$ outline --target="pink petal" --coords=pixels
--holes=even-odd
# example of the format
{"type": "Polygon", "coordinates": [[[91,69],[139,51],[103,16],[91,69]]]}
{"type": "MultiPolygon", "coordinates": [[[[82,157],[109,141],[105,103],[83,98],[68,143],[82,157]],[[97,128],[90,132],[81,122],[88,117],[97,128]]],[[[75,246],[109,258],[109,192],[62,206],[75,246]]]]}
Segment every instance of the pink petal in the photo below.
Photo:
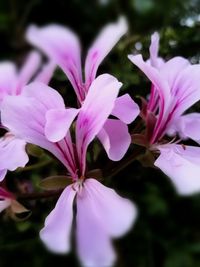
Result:
{"type": "Polygon", "coordinates": [[[112,111],[112,115],[116,116],[118,118],[122,121],[127,124],[131,123],[139,114],[140,110],[138,105],[134,102],[128,94],[125,94],[125,95],[118,97],[115,102],[115,105],[112,111]]]}
{"type": "Polygon", "coordinates": [[[151,44],[149,49],[150,55],[150,62],[151,66],[152,66],[158,69],[164,64],[164,60],[162,58],[158,57],[159,45],[159,34],[156,32],[155,31],[153,35],[152,33],[151,40],[151,44]]]}
{"type": "Polygon", "coordinates": [[[85,75],[86,85],[89,87],[93,80],[95,79],[97,70],[99,66],[103,60],[119,40],[127,31],[127,25],[126,21],[122,16],[118,21],[117,23],[110,24],[108,25],[102,30],[97,38],[89,50],[86,58],[85,65],[85,75]]]}
{"type": "Polygon", "coordinates": [[[41,239],[48,248],[51,251],[59,253],[65,253],[70,251],[71,235],[71,231],[73,216],[73,203],[76,193],[75,189],[74,191],[72,187],[73,186],[68,186],[63,192],[59,198],[55,207],[47,217],[45,221],[45,225],[44,227],[40,232],[40,237],[41,239]]]}
{"type": "Polygon", "coordinates": [[[192,113],[184,115],[178,117],[172,121],[167,130],[168,134],[170,135],[174,135],[177,133],[181,138],[182,139],[186,139],[190,138],[194,140],[195,141],[200,142],[200,114],[198,113],[192,113]]]}
{"type": "Polygon", "coordinates": [[[16,66],[11,62],[5,62],[7,61],[0,63],[0,105],[5,95],[9,95],[13,94],[13,93],[17,79],[17,73],[16,66]]]}
{"type": "Polygon", "coordinates": [[[130,134],[129,134],[127,125],[124,123],[118,120],[108,119],[104,125],[104,126],[100,132],[98,133],[98,137],[105,149],[109,158],[112,160],[117,161],[121,159],[124,155],[128,149],[129,145],[130,147],[131,139],[130,134]]]}
{"type": "Polygon", "coordinates": [[[148,78],[154,85],[156,89],[157,89],[161,99],[162,99],[165,101],[165,105],[169,104],[170,96],[170,88],[166,80],[162,77],[157,69],[153,67],[143,60],[142,56],[140,55],[135,55],[137,56],[131,55],[128,56],[128,57],[132,63],[136,65],[148,78]]]}
{"type": "Polygon", "coordinates": [[[184,147],[180,145],[170,144],[172,145],[164,145],[156,147],[160,150],[160,155],[157,159],[154,164],[164,172],[171,179],[175,186],[179,194],[184,195],[189,195],[200,191],[200,175],[199,177],[200,170],[200,148],[198,147],[186,146],[184,147]]]}
{"type": "Polygon", "coordinates": [[[82,191],[77,196],[77,243],[78,255],[81,262],[82,266],[87,267],[110,267],[114,264],[116,257],[115,253],[112,246],[110,238],[104,226],[99,219],[97,215],[98,212],[95,207],[95,203],[93,203],[93,199],[88,190],[83,187],[82,191]]]}
{"type": "Polygon", "coordinates": [[[28,96],[29,97],[34,98],[40,102],[44,107],[45,110],[50,109],[59,108],[63,109],[65,108],[65,104],[63,99],[62,97],[57,91],[50,87],[42,83],[38,82],[34,82],[28,85],[29,86],[24,87],[23,94],[24,96],[28,96]]]}
{"type": "Polygon", "coordinates": [[[131,228],[136,219],[137,215],[137,210],[134,204],[130,200],[120,197],[113,189],[106,187],[94,179],[87,179],[85,182],[84,187],[90,197],[92,201],[94,211],[94,215],[98,218],[99,221],[106,230],[109,235],[113,237],[120,237],[127,233],[131,228]]]}
{"type": "Polygon", "coordinates": [[[114,106],[115,101],[118,94],[121,83],[117,79],[110,75],[104,74],[95,79],[90,87],[86,98],[80,110],[76,125],[76,139],[77,151],[82,173],[84,176],[85,168],[85,161],[86,151],[89,144],[95,137],[99,133],[111,112],[114,106]],[[105,81],[107,82],[105,86],[105,81]]]}
{"type": "Polygon", "coordinates": [[[171,90],[171,94],[173,94],[174,89],[174,85],[176,81],[176,80],[183,70],[190,65],[189,61],[182,57],[175,57],[171,59],[163,64],[160,70],[160,73],[163,78],[164,79],[168,82],[168,86],[169,84],[171,90]]]}
{"type": "Polygon", "coordinates": [[[34,45],[38,48],[42,50],[45,54],[59,66],[60,66],[67,76],[75,90],[80,102],[84,99],[84,91],[81,91],[80,88],[82,84],[81,59],[80,50],[80,46],[79,41],[76,35],[69,29],[65,27],[58,25],[49,25],[41,28],[34,26],[29,26],[26,37],[29,42],[34,45]]]}
{"type": "Polygon", "coordinates": [[[200,143],[200,114],[198,113],[192,113],[190,114],[189,114],[181,116],[182,121],[183,125],[183,132],[185,136],[194,140],[200,143]]]}
{"type": "Polygon", "coordinates": [[[13,135],[7,134],[4,137],[0,138],[0,165],[1,177],[0,181],[3,180],[7,170],[13,171],[19,167],[23,167],[27,164],[28,160],[28,156],[25,149],[26,143],[26,142],[20,139],[16,138],[13,135]]]}
{"type": "Polygon", "coordinates": [[[64,138],[66,135],[72,123],[79,111],[79,109],[70,108],[68,109],[51,109],[47,111],[46,116],[45,134],[48,140],[52,142],[57,142],[64,138]]]}
{"type": "Polygon", "coordinates": [[[30,80],[34,75],[39,68],[40,66],[41,61],[41,57],[39,53],[35,51],[32,51],[28,56],[23,66],[18,75],[18,78],[16,86],[16,91],[15,93],[16,95],[21,93],[23,87],[28,84],[29,81],[30,83],[30,80]]]}
{"type": "Polygon", "coordinates": [[[24,89],[23,93],[27,96],[7,96],[4,100],[2,106],[2,122],[6,127],[10,129],[13,134],[29,143],[31,143],[40,146],[45,149],[46,149],[52,153],[67,167],[69,171],[75,175],[76,169],[74,162],[74,154],[73,150],[70,136],[68,135],[62,140],[58,143],[53,143],[47,140],[45,134],[46,114],[48,110],[58,108],[65,108],[63,99],[55,90],[43,84],[37,83],[32,83],[24,89]]]}
{"type": "Polygon", "coordinates": [[[42,70],[39,73],[34,80],[36,82],[41,82],[45,84],[49,84],[50,81],[53,75],[56,68],[56,64],[54,62],[50,61],[44,65],[42,70]]]}
{"type": "Polygon", "coordinates": [[[178,117],[186,110],[190,107],[200,99],[199,80],[200,66],[199,64],[197,65],[190,65],[182,70],[180,74],[176,79],[173,86],[173,93],[175,96],[177,101],[177,105],[176,109],[174,113],[174,117],[178,117]]]}

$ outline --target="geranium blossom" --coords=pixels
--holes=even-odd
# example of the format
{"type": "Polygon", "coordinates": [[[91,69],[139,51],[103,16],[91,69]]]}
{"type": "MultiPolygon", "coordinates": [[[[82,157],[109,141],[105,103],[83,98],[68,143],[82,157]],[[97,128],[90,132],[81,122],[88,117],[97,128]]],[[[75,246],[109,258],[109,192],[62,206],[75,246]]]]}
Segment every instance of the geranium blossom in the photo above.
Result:
{"type": "Polygon", "coordinates": [[[2,120],[5,125],[10,128],[15,135],[23,139],[27,142],[38,145],[50,151],[65,165],[71,176],[73,184],[66,187],[59,199],[54,209],[46,219],[45,226],[40,233],[41,238],[50,250],[61,253],[70,251],[72,222],[74,216],[76,221],[76,235],[78,255],[83,266],[89,267],[90,266],[102,267],[111,266],[114,264],[116,257],[111,241],[111,237],[119,237],[126,233],[132,225],[136,217],[136,207],[129,201],[119,196],[111,189],[104,186],[91,177],[85,179],[86,165],[86,154],[88,146],[108,121],[112,121],[113,127],[113,131],[115,131],[115,119],[107,119],[115,107],[115,103],[121,84],[112,76],[106,74],[100,76],[92,82],[84,103],[79,109],[66,109],[62,97],[53,89],[41,83],[33,83],[27,86],[20,97],[10,96],[6,97],[3,103],[2,114],[2,120]],[[76,115],[77,117],[75,128],[75,144],[73,144],[69,128],[76,115]],[[75,216],[73,210],[73,204],[75,200],[77,209],[75,216]],[[51,139],[56,139],[59,135],[59,141],[52,142],[51,139]],[[53,130],[56,124],[57,131],[53,130]],[[64,132],[65,136],[60,140],[64,132]]]}
{"type": "MultiPolygon", "coordinates": [[[[79,104],[81,106],[90,88],[91,83],[95,79],[97,70],[99,65],[112,48],[127,30],[127,25],[124,18],[120,18],[116,24],[108,24],[101,32],[89,50],[85,62],[85,81],[83,81],[82,75],[80,46],[78,38],[70,29],[56,25],[51,25],[40,28],[33,26],[30,27],[27,32],[27,37],[28,41],[43,51],[51,59],[55,61],[63,70],[69,79],[76,93],[79,104]]],[[[98,138],[105,148],[109,158],[112,160],[121,160],[130,144],[130,138],[128,132],[127,124],[131,123],[139,113],[138,105],[132,100],[128,94],[122,96],[117,98],[115,102],[115,106],[111,114],[117,117],[121,120],[108,120],[102,129],[98,134],[98,138]],[[117,134],[113,135],[115,131],[114,129],[117,129],[117,134]]],[[[70,121],[66,122],[65,110],[57,109],[48,113],[49,126],[55,125],[49,131],[50,135],[48,136],[51,141],[60,141],[66,133],[70,121]],[[66,130],[62,127],[62,125],[66,125],[66,130]],[[56,129],[56,136],[53,134],[56,129]],[[60,131],[57,130],[58,127],[60,131]]],[[[75,110],[73,110],[71,115],[72,120],[77,114],[75,110]]],[[[109,83],[109,76],[107,76],[108,80],[104,79],[102,82],[109,83]]]]}
{"type": "MultiPolygon", "coordinates": [[[[0,112],[1,110],[2,102],[5,96],[10,95],[15,95],[17,96],[21,94],[25,85],[33,78],[37,81],[48,83],[50,79],[55,68],[55,65],[52,61],[43,66],[43,70],[39,71],[41,64],[41,59],[40,55],[36,52],[31,52],[28,57],[25,63],[22,67],[20,71],[18,71],[15,65],[11,62],[4,62],[0,63],[0,112]]],[[[0,138],[0,181],[3,180],[8,170],[12,171],[19,167],[24,167],[28,161],[28,156],[25,150],[26,142],[23,140],[15,137],[10,131],[10,129],[5,127],[1,121],[1,128],[5,128],[8,132],[4,136],[0,138]]]]}
{"type": "Polygon", "coordinates": [[[144,61],[141,55],[129,55],[129,59],[142,70],[152,83],[150,98],[145,108],[142,112],[147,126],[146,136],[149,148],[152,150],[158,150],[160,155],[155,162],[155,165],[165,172],[171,178],[179,193],[184,194],[188,194],[196,192],[200,190],[200,169],[199,165],[200,151],[199,147],[188,146],[182,145],[182,141],[176,142],[172,141],[168,143],[163,137],[167,134],[174,134],[177,132],[184,138],[189,137],[196,141],[200,140],[198,132],[198,128],[199,115],[195,114],[191,114],[183,115],[185,111],[200,99],[200,86],[199,82],[200,68],[200,64],[192,65],[184,58],[180,57],[176,57],[166,62],[162,59],[158,57],[158,48],[159,36],[155,33],[152,37],[152,42],[150,48],[150,60],[144,61]]]}
{"type": "Polygon", "coordinates": [[[89,49],[86,57],[84,69],[85,75],[85,80],[83,81],[82,73],[81,54],[81,48],[80,44],[79,39],[69,28],[59,25],[54,24],[46,26],[40,28],[36,26],[29,26],[27,33],[27,40],[32,44],[43,51],[48,57],[56,62],[62,69],[65,73],[72,85],[76,93],[77,97],[80,102],[84,101],[85,97],[92,82],[95,78],[99,66],[103,60],[113,47],[119,40],[127,31],[127,26],[126,22],[124,18],[120,18],[118,22],[114,24],[109,24],[102,30],[97,38],[89,49]]]}

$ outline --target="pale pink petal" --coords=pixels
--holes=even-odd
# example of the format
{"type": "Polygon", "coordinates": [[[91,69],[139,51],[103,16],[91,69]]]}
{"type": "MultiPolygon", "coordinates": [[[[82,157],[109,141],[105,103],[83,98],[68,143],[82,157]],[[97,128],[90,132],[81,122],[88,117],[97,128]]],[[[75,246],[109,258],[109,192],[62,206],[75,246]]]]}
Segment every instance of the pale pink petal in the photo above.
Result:
{"type": "Polygon", "coordinates": [[[113,189],[106,187],[94,179],[87,179],[84,185],[84,189],[87,190],[87,195],[89,195],[92,201],[94,212],[94,216],[98,216],[97,217],[99,221],[106,230],[109,235],[113,237],[119,237],[125,234],[130,230],[134,223],[136,219],[137,215],[137,210],[134,204],[129,200],[125,198],[120,197],[113,189]]]}
{"type": "Polygon", "coordinates": [[[164,172],[171,179],[177,190],[179,194],[184,195],[189,195],[200,191],[200,147],[184,146],[173,144],[170,145],[161,145],[157,147],[160,151],[160,155],[157,159],[154,164],[164,172]]]}
{"type": "Polygon", "coordinates": [[[98,137],[105,149],[109,158],[112,160],[117,161],[121,159],[127,151],[131,143],[131,139],[130,134],[129,134],[127,125],[121,121],[118,120],[108,119],[104,125],[104,126],[100,132],[98,133],[98,137]]]}
{"type": "Polygon", "coordinates": [[[167,133],[170,135],[173,135],[178,134],[181,138],[182,139],[186,139],[190,138],[194,140],[195,141],[200,142],[200,114],[198,113],[192,113],[184,115],[183,115],[173,120],[171,124],[170,123],[167,129],[167,133]]]}
{"type": "Polygon", "coordinates": [[[153,67],[143,60],[142,55],[138,55],[134,56],[135,55],[129,55],[128,57],[130,61],[138,67],[148,78],[154,85],[156,90],[158,90],[158,92],[160,96],[160,98],[164,100],[165,104],[166,107],[167,105],[168,103],[169,105],[170,95],[170,89],[169,85],[165,79],[161,76],[159,71],[155,68],[153,67]]]}
{"type": "Polygon", "coordinates": [[[199,64],[197,65],[190,65],[182,70],[179,76],[177,77],[173,86],[173,93],[176,99],[176,109],[173,115],[174,119],[175,117],[179,117],[182,113],[190,107],[200,99],[200,89],[199,80],[200,70],[200,66],[199,64]]]}
{"type": "Polygon", "coordinates": [[[115,105],[112,111],[112,115],[116,116],[118,118],[122,121],[127,124],[131,123],[139,114],[140,110],[138,105],[134,102],[128,94],[125,94],[125,95],[118,97],[115,102],[115,105]]]}
{"type": "Polygon", "coordinates": [[[47,140],[45,134],[46,114],[48,110],[56,108],[65,108],[63,99],[55,90],[39,83],[32,83],[24,89],[23,93],[27,96],[7,96],[4,100],[2,106],[2,123],[16,136],[24,140],[28,143],[34,144],[46,149],[52,153],[67,167],[69,171],[75,175],[76,171],[76,167],[74,161],[74,154],[71,142],[71,138],[68,134],[64,139],[57,143],[53,143],[47,140]]]}
{"type": "Polygon", "coordinates": [[[150,55],[150,59],[149,61],[152,66],[158,69],[164,64],[164,60],[162,58],[158,57],[159,45],[159,34],[156,32],[155,31],[153,35],[152,33],[151,39],[151,43],[149,49],[150,55]]]}
{"type": "MultiPolygon", "coordinates": [[[[112,267],[116,259],[116,256],[111,243],[110,237],[100,219],[99,221],[98,210],[96,210],[95,203],[93,203],[93,199],[88,190],[83,187],[81,193],[78,193],[77,198],[77,227],[76,231],[77,239],[77,244],[78,256],[83,267],[112,267]]],[[[106,217],[103,219],[106,220],[106,217]]]]}
{"type": "Polygon", "coordinates": [[[48,140],[52,142],[57,142],[64,138],[66,135],[72,123],[79,111],[79,109],[71,108],[67,108],[69,109],[51,109],[47,111],[46,115],[45,134],[48,140]]]}
{"type": "Polygon", "coordinates": [[[5,175],[7,170],[13,171],[19,167],[23,167],[27,164],[28,160],[28,156],[25,150],[26,142],[13,136],[8,133],[4,137],[0,138],[0,165],[1,177],[0,181],[3,179],[5,175]]]}
{"type": "Polygon", "coordinates": [[[44,65],[42,69],[39,73],[34,79],[35,82],[41,82],[45,84],[49,84],[50,81],[53,75],[56,68],[56,64],[54,62],[50,61],[44,65]]]}
{"type": "Polygon", "coordinates": [[[41,57],[39,53],[35,51],[32,51],[28,56],[25,62],[18,75],[17,84],[16,83],[15,93],[16,95],[21,93],[23,87],[29,83],[31,79],[36,73],[37,70],[39,69],[41,61],[41,57]]]}
{"type": "Polygon", "coordinates": [[[200,143],[200,114],[198,113],[193,113],[189,114],[181,116],[181,118],[183,125],[183,130],[182,130],[185,136],[194,140],[200,143]]]}
{"type": "Polygon", "coordinates": [[[40,102],[44,107],[42,108],[47,109],[62,108],[64,109],[65,108],[65,104],[63,99],[61,95],[54,89],[40,82],[34,82],[23,88],[25,89],[23,91],[23,96],[26,96],[34,98],[40,102]]]}
{"type": "Polygon", "coordinates": [[[50,251],[56,252],[59,253],[65,253],[70,251],[71,235],[71,230],[73,218],[73,203],[76,193],[75,189],[74,191],[72,187],[73,186],[68,186],[63,192],[59,198],[55,207],[47,217],[45,221],[45,225],[44,227],[40,232],[40,237],[50,251]]]}
{"type": "Polygon", "coordinates": [[[174,85],[176,81],[176,80],[184,69],[189,66],[190,66],[190,64],[188,60],[182,57],[175,57],[171,59],[163,64],[160,70],[160,73],[163,78],[164,79],[168,82],[168,86],[169,84],[171,91],[171,95],[176,94],[176,92],[174,92],[174,85]]]}
{"type": "Polygon", "coordinates": [[[41,28],[34,26],[29,26],[26,37],[29,42],[34,45],[38,48],[42,50],[45,54],[59,66],[60,66],[65,73],[72,84],[80,101],[84,100],[84,92],[80,88],[82,85],[81,59],[80,50],[80,46],[79,41],[76,35],[69,29],[65,27],[58,25],[49,25],[41,28]]]}
{"type": "Polygon", "coordinates": [[[111,113],[114,106],[115,101],[119,91],[121,84],[117,79],[108,74],[104,74],[95,79],[92,84],[89,90],[85,100],[80,110],[76,125],[76,139],[77,151],[82,173],[84,176],[85,168],[85,161],[86,151],[89,144],[92,141],[102,128],[108,117],[111,113]],[[105,84],[104,81],[109,81],[106,85],[102,86],[102,84],[105,84]]]}
{"type": "Polygon", "coordinates": [[[0,63],[0,105],[5,95],[11,95],[13,92],[13,88],[14,90],[15,86],[17,79],[17,72],[16,67],[13,63],[8,61],[7,63],[6,61],[0,63]]]}
{"type": "Polygon", "coordinates": [[[99,66],[103,60],[119,40],[127,31],[127,25],[126,21],[122,16],[118,21],[117,23],[110,24],[108,25],[102,30],[97,38],[89,50],[86,58],[85,65],[85,75],[86,85],[89,86],[92,82],[95,79],[97,70],[99,66]]]}

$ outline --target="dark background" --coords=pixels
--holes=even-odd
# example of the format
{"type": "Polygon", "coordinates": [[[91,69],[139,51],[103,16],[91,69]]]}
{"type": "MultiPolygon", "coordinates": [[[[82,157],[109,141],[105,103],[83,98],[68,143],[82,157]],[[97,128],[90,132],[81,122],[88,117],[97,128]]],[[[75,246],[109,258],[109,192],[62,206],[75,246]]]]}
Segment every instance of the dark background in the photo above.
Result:
{"type": "MultiPolygon", "coordinates": [[[[24,33],[27,26],[32,23],[42,25],[54,22],[69,26],[80,36],[85,54],[91,42],[95,37],[102,26],[109,22],[117,19],[120,14],[124,14],[127,18],[130,26],[129,32],[118,44],[100,67],[99,73],[108,72],[114,75],[124,83],[123,90],[133,96],[149,94],[149,85],[142,74],[128,61],[127,54],[131,52],[136,53],[143,53],[144,57],[148,59],[148,48],[151,34],[156,30],[160,33],[161,37],[160,55],[167,58],[177,55],[188,57],[193,63],[198,63],[200,54],[200,1],[196,0],[154,0],[127,0],[122,1],[102,0],[58,0],[54,1],[46,0],[0,0],[0,60],[13,60],[20,66],[30,48],[24,39],[24,33]]],[[[121,195],[131,198],[137,205],[139,209],[139,216],[134,228],[123,238],[114,242],[119,258],[115,267],[200,267],[200,196],[178,197],[169,179],[162,174],[159,170],[151,168],[145,168],[137,161],[105,182],[110,186],[114,187],[121,195]]],[[[22,201],[24,205],[32,210],[32,215],[28,220],[17,222],[8,218],[7,214],[1,214],[0,239],[0,267],[12,267],[75,266],[79,266],[74,253],[62,257],[48,253],[39,240],[38,233],[42,227],[45,217],[54,206],[56,198],[46,200],[42,199],[29,201],[22,201]]],[[[10,189],[20,191],[38,191],[38,180],[53,174],[64,174],[65,170],[56,160],[52,163],[40,168],[15,172],[7,176],[7,184],[10,189]]],[[[58,71],[52,82],[52,86],[59,89],[69,102],[73,103],[75,98],[72,89],[62,73],[58,71]]],[[[32,156],[29,165],[37,164],[50,157],[46,153],[39,157],[32,156]]],[[[96,167],[102,167],[105,162],[104,154],[96,163],[96,167]]],[[[130,147],[129,154],[138,147],[130,147]]]]}

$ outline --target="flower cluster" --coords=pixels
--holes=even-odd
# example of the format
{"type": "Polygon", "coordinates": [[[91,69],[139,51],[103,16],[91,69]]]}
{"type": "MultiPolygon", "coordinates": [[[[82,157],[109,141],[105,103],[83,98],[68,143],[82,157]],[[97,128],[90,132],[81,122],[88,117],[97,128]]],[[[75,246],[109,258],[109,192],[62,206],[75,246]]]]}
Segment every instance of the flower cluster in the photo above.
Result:
{"type": "Polygon", "coordinates": [[[86,267],[101,267],[114,266],[116,255],[112,245],[112,238],[118,238],[125,234],[133,225],[137,216],[137,208],[131,201],[118,195],[114,190],[105,186],[92,176],[92,172],[88,172],[87,159],[88,146],[97,138],[105,150],[109,159],[117,162],[123,158],[132,142],[142,146],[151,153],[154,160],[154,164],[170,177],[180,194],[190,194],[200,190],[200,179],[199,175],[200,151],[198,144],[200,140],[200,115],[196,113],[184,114],[187,109],[200,99],[199,79],[200,65],[191,65],[188,60],[181,57],[176,57],[168,61],[158,57],[159,37],[157,33],[152,34],[150,49],[150,58],[145,62],[141,55],[129,55],[128,58],[139,68],[143,71],[151,83],[150,97],[142,100],[141,109],[128,94],[118,96],[122,84],[113,76],[107,73],[97,76],[97,71],[100,64],[114,46],[127,31],[127,24],[124,18],[120,18],[117,22],[106,26],[101,32],[88,51],[85,62],[84,69],[82,69],[81,48],[78,37],[68,28],[57,25],[50,25],[42,27],[30,26],[26,34],[27,41],[47,57],[47,63],[42,64],[40,53],[35,51],[31,52],[21,70],[17,71],[15,65],[10,62],[1,62],[0,67],[0,103],[1,127],[7,131],[0,139],[0,181],[3,181],[0,190],[0,211],[12,208],[16,204],[21,207],[13,193],[6,189],[4,181],[7,171],[13,171],[20,167],[24,167],[28,161],[28,155],[26,149],[26,144],[32,144],[40,147],[52,153],[66,168],[66,180],[71,180],[62,192],[55,207],[47,217],[43,228],[40,233],[40,237],[49,250],[59,253],[65,253],[70,251],[72,235],[72,226],[75,230],[75,235],[78,256],[82,265],[86,267]],[[58,91],[48,86],[56,67],[60,67],[69,80],[77,98],[77,107],[66,106],[65,101],[58,91]],[[129,133],[128,125],[137,118],[143,124],[140,132],[129,133]],[[197,146],[189,146],[184,144],[185,140],[189,138],[196,142],[197,146]]]}

